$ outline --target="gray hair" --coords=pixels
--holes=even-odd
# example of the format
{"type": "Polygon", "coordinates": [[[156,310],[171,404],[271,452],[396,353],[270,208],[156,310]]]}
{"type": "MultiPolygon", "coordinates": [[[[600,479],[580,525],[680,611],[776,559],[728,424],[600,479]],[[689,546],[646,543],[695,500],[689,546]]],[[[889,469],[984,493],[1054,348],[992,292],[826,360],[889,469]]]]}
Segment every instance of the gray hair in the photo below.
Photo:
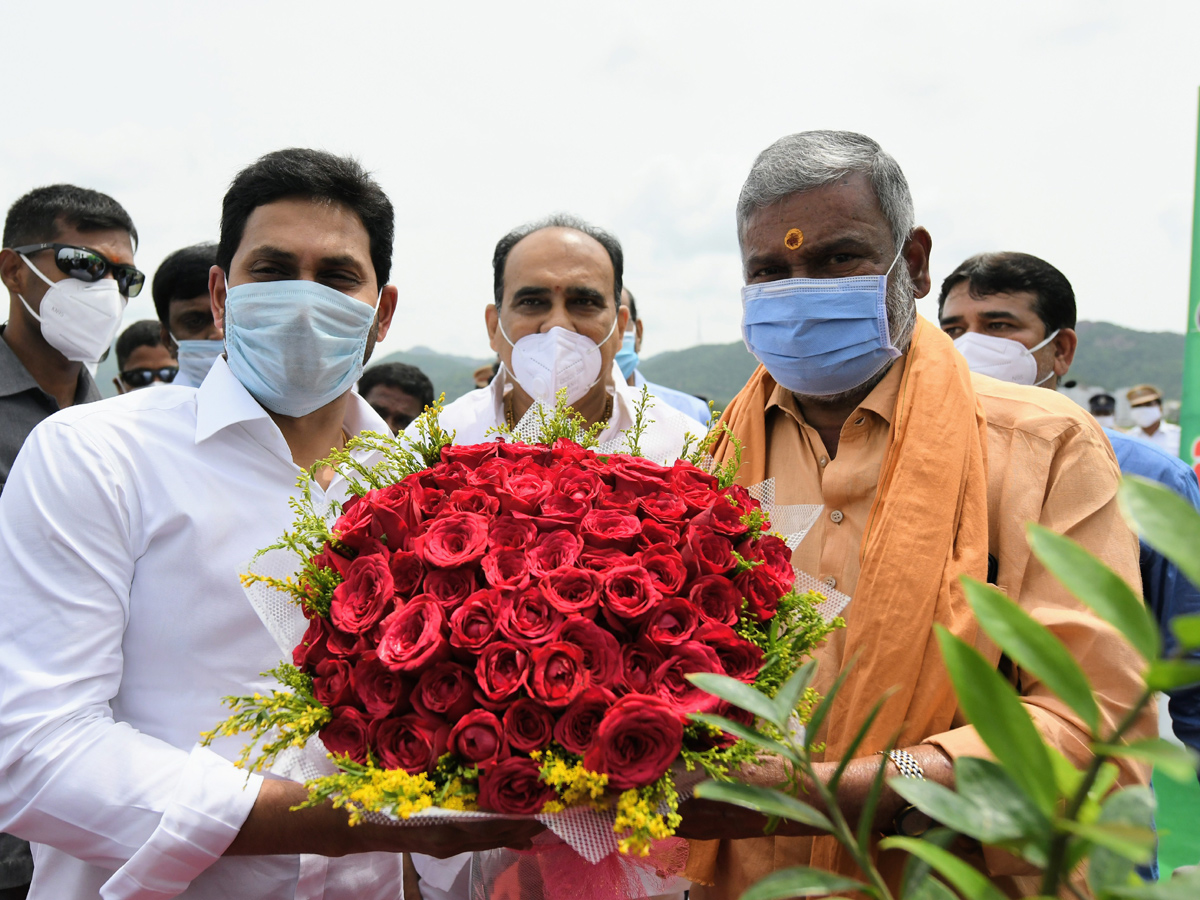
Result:
{"type": "Polygon", "coordinates": [[[751,213],[772,205],[788,196],[833,183],[848,174],[856,172],[868,175],[882,211],[891,228],[895,249],[900,249],[913,229],[915,221],[912,199],[906,178],[896,161],[871,138],[853,132],[820,130],[793,134],[779,139],[758,156],[741,190],[736,211],[739,242],[744,239],[746,225],[751,213]]]}

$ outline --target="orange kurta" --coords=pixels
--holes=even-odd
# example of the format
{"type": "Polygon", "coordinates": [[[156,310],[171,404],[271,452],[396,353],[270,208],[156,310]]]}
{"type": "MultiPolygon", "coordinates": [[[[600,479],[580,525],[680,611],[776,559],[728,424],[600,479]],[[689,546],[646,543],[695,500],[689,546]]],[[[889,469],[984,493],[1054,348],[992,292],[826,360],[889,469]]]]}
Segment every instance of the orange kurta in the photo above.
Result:
{"type": "MultiPolygon", "coordinates": [[[[946,336],[922,319],[910,351],[845,421],[833,459],[790,395],[760,369],[730,410],[731,425],[745,444],[744,484],[775,477],[777,503],[824,504],[821,518],[794,553],[793,564],[854,598],[843,614],[848,624],[821,648],[818,690],[830,683],[849,654],[859,653],[857,694],[837,703],[829,725],[830,759],[856,729],[875,698],[894,684],[900,688],[860,755],[873,753],[901,722],[907,723],[899,746],[928,740],[952,755],[987,755],[980,741],[957,711],[931,630],[932,620],[971,640],[974,621],[963,621],[961,597],[952,581],[959,571],[983,578],[980,560],[997,559],[997,585],[1066,643],[1094,683],[1106,728],[1111,728],[1141,692],[1141,668],[1135,654],[1115,632],[1080,606],[1032,557],[1024,536],[1025,522],[1034,521],[1077,540],[1136,586],[1140,585],[1137,541],[1118,514],[1114,497],[1120,474],[1107,440],[1083,410],[1057,393],[962,374],[965,367],[946,336]],[[972,435],[987,435],[980,456],[986,464],[983,497],[973,489],[972,435]],[[986,419],[986,429],[971,430],[976,410],[986,419]],[[916,459],[909,467],[896,457],[909,454],[916,459]],[[986,503],[985,524],[974,503],[986,503]]],[[[758,838],[693,845],[692,875],[715,886],[695,889],[697,900],[733,897],[773,869],[802,863],[854,874],[853,865],[830,838],[758,838]]],[[[1013,673],[1027,708],[1047,740],[1077,763],[1086,759],[1086,727],[1027,671],[1013,673]]],[[[1011,858],[989,854],[985,868],[1014,896],[1036,892],[1036,885],[1011,858]]],[[[1129,765],[1125,783],[1149,779],[1144,767],[1129,765]]],[[[1139,735],[1155,734],[1153,710],[1140,722],[1139,735]]],[[[981,634],[976,643],[994,659],[999,653],[981,634]]],[[[898,872],[898,860],[883,860],[885,870],[898,872]]]]}

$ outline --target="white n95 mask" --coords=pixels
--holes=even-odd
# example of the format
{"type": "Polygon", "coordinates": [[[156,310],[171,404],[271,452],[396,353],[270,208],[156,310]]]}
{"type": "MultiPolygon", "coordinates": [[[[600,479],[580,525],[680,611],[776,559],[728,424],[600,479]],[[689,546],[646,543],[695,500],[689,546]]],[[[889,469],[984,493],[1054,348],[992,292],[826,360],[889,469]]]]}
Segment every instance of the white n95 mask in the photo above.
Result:
{"type": "Polygon", "coordinates": [[[1041,385],[1055,374],[1052,369],[1043,379],[1037,379],[1038,364],[1032,353],[1046,346],[1059,333],[1057,329],[1043,341],[1031,349],[1014,340],[970,332],[966,332],[954,340],[954,346],[967,360],[969,368],[973,372],[1016,384],[1035,386],[1041,385]]]}
{"type": "MultiPolygon", "coordinates": [[[[518,384],[534,399],[549,407],[553,407],[559,390],[566,389],[566,404],[572,405],[584,396],[598,381],[601,373],[602,357],[598,344],[585,335],[556,326],[544,333],[539,332],[527,335],[513,343],[500,323],[501,335],[513,346],[511,374],[518,384]]],[[[613,325],[601,343],[606,343],[615,330],[618,317],[614,317],[613,325]]]]}
{"type": "Polygon", "coordinates": [[[86,282],[71,276],[55,283],[48,278],[23,255],[19,254],[27,266],[49,286],[40,303],[40,314],[35,312],[22,295],[18,296],[27,311],[39,322],[42,335],[48,343],[69,360],[90,364],[97,363],[116,337],[127,301],[121,294],[115,278],[102,278],[94,282],[86,282]]]}
{"type": "Polygon", "coordinates": [[[1136,406],[1131,408],[1131,415],[1135,423],[1142,429],[1149,428],[1161,420],[1163,415],[1161,407],[1156,404],[1147,404],[1149,405],[1136,406]]]}
{"type": "Polygon", "coordinates": [[[377,309],[323,284],[303,279],[242,284],[227,288],[224,328],[227,359],[232,373],[258,402],[270,411],[293,417],[304,416],[327,404],[351,389],[362,373],[367,342],[377,309]]]}

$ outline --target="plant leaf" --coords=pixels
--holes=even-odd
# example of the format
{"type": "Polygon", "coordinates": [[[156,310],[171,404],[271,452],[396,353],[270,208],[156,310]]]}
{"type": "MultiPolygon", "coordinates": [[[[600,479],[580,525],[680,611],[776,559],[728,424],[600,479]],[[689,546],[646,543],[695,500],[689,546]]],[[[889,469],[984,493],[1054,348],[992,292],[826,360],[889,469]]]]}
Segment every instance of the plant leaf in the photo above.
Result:
{"type": "Polygon", "coordinates": [[[966,862],[944,849],[932,843],[909,837],[893,836],[881,841],[879,846],[884,849],[899,849],[925,860],[955,888],[964,896],[977,900],[1006,900],[1005,896],[988,878],[966,862]]]}
{"type": "Polygon", "coordinates": [[[1178,640],[1181,651],[1186,653],[1200,648],[1200,613],[1191,615],[1180,615],[1170,619],[1170,627],[1178,640]]]}
{"type": "Polygon", "coordinates": [[[1145,864],[1151,859],[1155,843],[1155,833],[1148,828],[1119,822],[1101,822],[1087,823],[1059,818],[1055,823],[1057,827],[1083,838],[1100,848],[1106,848],[1138,864],[1145,864]]]}
{"type": "MultiPolygon", "coordinates": [[[[869,791],[860,811],[858,826],[856,832],[856,842],[861,853],[868,857],[871,855],[871,838],[874,831],[874,822],[879,800],[882,794],[886,772],[887,757],[880,757],[880,763],[874,774],[869,791]]],[[[885,753],[892,750],[899,735],[899,729],[888,741],[884,747],[885,753]]]]}
{"type": "Polygon", "coordinates": [[[779,689],[774,699],[777,712],[785,722],[794,713],[805,690],[809,685],[816,672],[817,660],[811,660],[798,668],[779,689]]]}
{"type": "Polygon", "coordinates": [[[928,876],[916,886],[902,895],[907,900],[959,900],[958,896],[942,882],[931,876],[928,876]]]}
{"type": "Polygon", "coordinates": [[[1051,813],[1058,796],[1051,760],[1045,744],[1012,687],[980,653],[939,624],[935,626],[939,645],[962,709],[981,737],[1009,774],[1046,815],[1051,813]]]}
{"type": "Polygon", "coordinates": [[[1145,540],[1177,566],[1193,584],[1200,585],[1200,553],[1196,552],[1200,544],[1200,515],[1189,502],[1168,488],[1156,482],[1135,476],[1123,477],[1118,493],[1118,500],[1122,511],[1145,540]]]}
{"type": "Polygon", "coordinates": [[[1099,711],[1089,683],[1081,668],[1066,648],[1053,634],[999,590],[984,583],[962,577],[967,598],[983,629],[997,645],[1023,668],[1034,674],[1081,717],[1095,735],[1099,730],[1099,711]]]}
{"type": "Polygon", "coordinates": [[[710,725],[757,746],[771,754],[783,757],[797,765],[800,761],[789,747],[751,728],[718,715],[701,713],[692,713],[688,715],[690,720],[710,725]]]}
{"type": "Polygon", "coordinates": [[[731,804],[770,816],[776,816],[827,831],[832,831],[832,825],[827,817],[810,805],[777,790],[734,782],[710,781],[703,782],[696,787],[695,794],[697,798],[731,804]]]}
{"type": "Polygon", "coordinates": [[[727,676],[711,673],[695,673],[684,676],[691,682],[708,693],[727,701],[731,704],[771,723],[781,730],[785,730],[786,718],[781,722],[777,717],[778,710],[771,698],[752,687],[727,676]]]}
{"type": "Polygon", "coordinates": [[[832,777],[828,781],[829,790],[836,794],[840,780],[849,764],[855,757],[858,749],[878,715],[883,705],[895,691],[889,687],[876,701],[858,729],[855,736],[845,749],[832,777]]]}
{"type": "Polygon", "coordinates": [[[1156,769],[1176,781],[1187,783],[1197,777],[1197,769],[1200,759],[1195,752],[1160,738],[1149,738],[1122,745],[1098,744],[1093,746],[1093,753],[1117,757],[1135,759],[1152,763],[1156,769]]]}
{"type": "Polygon", "coordinates": [[[1104,900],[1157,900],[1194,900],[1200,896],[1200,871],[1193,870],[1163,880],[1132,886],[1108,888],[1104,896],[1104,900]]]}
{"type": "MultiPolygon", "coordinates": [[[[905,864],[899,897],[909,900],[910,896],[915,898],[920,896],[920,885],[936,880],[930,877],[932,867],[925,861],[910,854],[905,864]]],[[[957,833],[945,827],[934,827],[921,836],[924,841],[932,843],[945,849],[950,847],[958,837],[957,833]]],[[[931,889],[935,894],[937,889],[931,889]]]]}
{"type": "Polygon", "coordinates": [[[1200,663],[1181,659],[1158,659],[1151,662],[1145,676],[1147,687],[1156,691],[1168,691],[1200,683],[1200,663]]]}
{"type": "Polygon", "coordinates": [[[842,685],[848,676],[854,664],[853,659],[844,665],[825,695],[813,711],[809,721],[806,726],[806,740],[816,737],[822,724],[832,707],[835,698],[842,685]]]}
{"type": "Polygon", "coordinates": [[[1157,626],[1143,602],[1124,580],[1077,543],[1034,523],[1027,525],[1029,541],[1034,553],[1047,569],[1077,598],[1113,627],[1148,661],[1156,659],[1160,651],[1160,638],[1157,626]]]}
{"type": "MultiPolygon", "coordinates": [[[[1098,820],[1102,823],[1121,822],[1147,829],[1153,828],[1154,800],[1149,788],[1139,787],[1118,791],[1110,796],[1103,805],[1098,820]]],[[[1135,868],[1135,862],[1101,845],[1093,849],[1088,862],[1087,881],[1094,894],[1099,895],[1107,888],[1127,885],[1135,868]]]]}
{"type": "Polygon", "coordinates": [[[856,890],[868,888],[864,883],[826,871],[800,866],[778,870],[755,883],[741,895],[741,900],[781,900],[781,898],[823,896],[839,890],[856,890]]]}

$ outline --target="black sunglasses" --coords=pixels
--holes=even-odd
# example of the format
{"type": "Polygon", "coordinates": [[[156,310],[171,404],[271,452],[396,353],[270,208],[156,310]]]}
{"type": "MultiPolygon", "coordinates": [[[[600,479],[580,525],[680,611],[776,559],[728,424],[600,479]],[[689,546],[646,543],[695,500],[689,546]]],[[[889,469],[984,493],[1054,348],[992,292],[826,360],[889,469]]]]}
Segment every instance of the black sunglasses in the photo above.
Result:
{"type": "Polygon", "coordinates": [[[137,368],[121,371],[119,377],[129,388],[140,388],[148,386],[156,379],[165,383],[172,383],[178,372],[178,367],[164,367],[156,369],[146,368],[137,368]]]}
{"type": "Polygon", "coordinates": [[[120,293],[127,298],[137,297],[146,281],[145,274],[132,265],[113,263],[101,254],[89,249],[61,243],[42,243],[13,248],[14,252],[28,255],[50,249],[56,250],[55,261],[58,269],[68,276],[87,282],[98,281],[111,271],[116,279],[120,293]]]}

